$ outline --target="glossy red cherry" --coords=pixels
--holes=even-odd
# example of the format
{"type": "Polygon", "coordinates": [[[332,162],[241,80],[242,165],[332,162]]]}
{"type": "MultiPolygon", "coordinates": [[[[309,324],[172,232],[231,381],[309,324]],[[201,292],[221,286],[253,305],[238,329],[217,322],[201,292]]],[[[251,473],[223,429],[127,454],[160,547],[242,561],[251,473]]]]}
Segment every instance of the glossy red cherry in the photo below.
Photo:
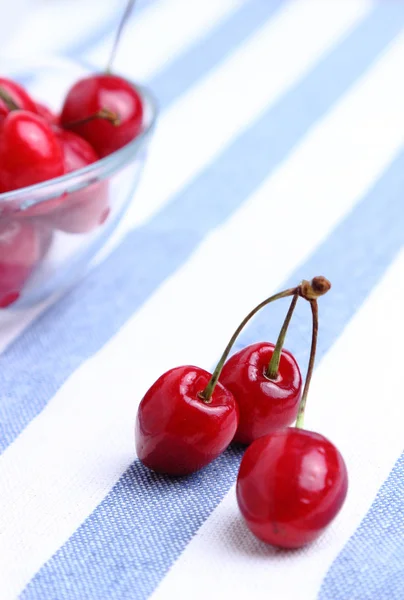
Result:
{"type": "Polygon", "coordinates": [[[0,101],[0,125],[8,114],[9,114],[10,110],[5,106],[4,102],[1,101],[1,98],[0,101]]]}
{"type": "Polygon", "coordinates": [[[299,367],[293,355],[286,350],[282,351],[277,377],[271,380],[266,373],[275,348],[273,343],[259,342],[251,345],[234,354],[224,365],[220,378],[220,382],[233,393],[239,408],[239,425],[233,441],[245,444],[249,444],[258,438],[272,431],[292,424],[296,420],[302,388],[302,379],[299,367]]]}
{"type": "MultiPolygon", "coordinates": [[[[9,79],[0,77],[0,89],[4,91],[12,101],[18,109],[25,110],[36,114],[38,112],[36,104],[22,86],[15,82],[9,79]]],[[[4,99],[0,98],[0,115],[6,115],[10,112],[10,108],[4,99]]]]}
{"type": "Polygon", "coordinates": [[[50,230],[43,228],[37,223],[26,220],[0,220],[0,308],[5,308],[17,300],[24,285],[35,268],[46,252],[49,246],[51,234],[50,230]]]}
{"type": "Polygon", "coordinates": [[[184,475],[192,473],[207,465],[221,454],[231,442],[237,427],[238,419],[238,411],[233,395],[219,383],[215,387],[209,402],[204,401],[200,396],[211,379],[211,374],[200,368],[192,366],[183,366],[172,369],[161,376],[152,386],[141,401],[137,414],[135,435],[137,454],[144,465],[157,472],[173,475],[184,475]]]}
{"type": "MultiPolygon", "coordinates": [[[[103,223],[109,214],[109,194],[108,181],[104,180],[69,194],[62,197],[56,210],[51,217],[52,225],[61,230],[72,233],[85,233],[103,223]]],[[[98,157],[91,145],[82,138],[72,132],[57,128],[55,131],[63,152],[64,168],[65,173],[73,172],[97,161],[98,157]]]]}
{"type": "Polygon", "coordinates": [[[64,103],[60,119],[62,126],[75,132],[88,141],[94,148],[100,157],[105,157],[133,140],[141,132],[143,117],[143,108],[141,96],[134,86],[121,77],[108,74],[90,75],[80,80],[69,90],[64,103]],[[106,110],[118,117],[119,124],[112,124],[110,120],[101,118],[91,119],[94,115],[106,110]]]}
{"type": "Polygon", "coordinates": [[[0,191],[5,192],[31,185],[57,177],[63,174],[63,157],[60,145],[50,125],[41,116],[22,110],[13,110],[2,122],[0,132],[0,191]]]}
{"type": "Polygon", "coordinates": [[[344,502],[348,487],[348,477],[345,463],[338,449],[322,435],[302,429],[288,428],[265,436],[252,443],[247,449],[242,460],[237,480],[236,492],[239,508],[250,530],[260,539],[269,544],[283,548],[299,548],[317,539],[338,513],[344,502]]]}
{"type": "Polygon", "coordinates": [[[54,131],[62,149],[63,155],[64,169],[65,173],[69,173],[84,167],[97,161],[98,157],[92,146],[84,139],[75,133],[56,127],[54,131]]]}

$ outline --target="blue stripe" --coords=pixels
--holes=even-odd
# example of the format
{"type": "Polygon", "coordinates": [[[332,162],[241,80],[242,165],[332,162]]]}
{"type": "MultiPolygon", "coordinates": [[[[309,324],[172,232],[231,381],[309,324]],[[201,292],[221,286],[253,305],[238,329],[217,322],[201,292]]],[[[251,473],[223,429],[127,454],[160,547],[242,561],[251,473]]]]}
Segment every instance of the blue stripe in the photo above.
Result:
{"type": "Polygon", "coordinates": [[[84,361],[100,349],[147,299],[163,281],[184,263],[209,231],[221,224],[241,205],[263,180],[288,154],[316,119],[325,113],[333,103],[362,72],[400,29],[404,20],[404,10],[392,10],[388,11],[377,9],[309,74],[225,150],[219,158],[145,225],[130,233],[105,261],[91,272],[84,282],[38,318],[1,356],[0,385],[2,392],[2,404],[0,408],[0,451],[5,448],[46,404],[73,371],[84,361]]]}
{"type": "MultiPolygon", "coordinates": [[[[191,85],[227,56],[232,49],[240,44],[277,11],[281,4],[285,4],[284,0],[272,0],[268,3],[257,0],[250,0],[206,37],[149,81],[148,85],[158,99],[159,106],[165,109],[179,96],[185,92],[191,85]]],[[[75,274],[83,271],[91,258],[100,249],[116,227],[117,222],[121,219],[127,207],[125,206],[106,227],[101,236],[83,253],[78,256],[74,256],[63,272],[55,275],[41,287],[37,289],[37,295],[29,294],[29,305],[37,299],[41,300],[54,290],[63,287],[64,281],[74,279],[75,274]]],[[[25,308],[24,297],[17,304],[18,308],[25,308]]]]}
{"type": "MultiPolygon", "coordinates": [[[[25,331],[23,335],[1,355],[3,370],[0,374],[0,381],[3,385],[3,401],[0,407],[0,453],[46,404],[70,374],[87,358],[97,351],[121,326],[165,277],[167,268],[172,268],[169,263],[159,265],[162,249],[166,260],[166,253],[153,230],[159,231],[170,211],[166,213],[156,217],[149,225],[140,229],[133,239],[127,238],[119,251],[115,250],[104,263],[106,269],[96,268],[82,285],[45,313],[25,331]],[[43,361],[36,361],[35,374],[31,373],[32,358],[26,351],[27,346],[38,337],[44,340],[43,361]],[[150,256],[150,264],[144,258],[136,274],[133,268],[133,256],[150,256]],[[139,282],[146,281],[149,273],[155,276],[146,287],[139,290],[139,282]],[[123,303],[116,312],[110,308],[114,299],[123,303]],[[58,363],[57,375],[48,368],[54,361],[58,363]],[[110,286],[111,301],[106,302],[106,289],[110,286]],[[123,291],[117,298],[113,291],[116,286],[123,291]],[[157,244],[158,252],[154,259],[156,264],[152,264],[154,248],[157,244]],[[93,333],[89,333],[95,323],[95,314],[99,314],[93,333]],[[65,325],[75,323],[74,336],[71,329],[65,325]],[[82,340],[91,341],[85,351],[82,340]],[[35,389],[31,390],[30,378],[35,389]],[[17,379],[24,385],[17,386],[17,379]],[[55,348],[51,351],[51,344],[56,344],[55,348]],[[81,296],[78,306],[75,302],[81,296]],[[83,308],[77,311],[79,304],[83,308]]],[[[219,60],[239,44],[247,33],[252,33],[259,20],[250,19],[251,30],[243,26],[245,14],[243,10],[239,19],[236,12],[231,18],[234,28],[228,31],[227,24],[223,24],[228,34],[220,44],[215,41],[221,30],[213,31],[213,46],[219,54],[207,53],[205,62],[199,61],[194,73],[196,81],[211,68],[215,58],[219,60]]],[[[185,57],[181,57],[167,68],[174,82],[178,80],[185,57]]],[[[185,260],[192,247],[185,246],[182,252],[173,254],[171,260],[173,270],[185,260]]],[[[171,212],[179,205],[192,206],[192,199],[183,194],[173,204],[171,212]]],[[[266,11],[267,16],[271,16],[280,2],[274,2],[266,11]]],[[[258,3],[253,2],[253,13],[263,17],[258,3]]],[[[189,79],[181,90],[177,84],[177,92],[183,92],[190,83],[189,79]]],[[[185,214],[183,220],[175,219],[179,225],[189,218],[185,214]]],[[[201,231],[195,243],[203,237],[203,222],[201,231]]],[[[166,237],[176,235],[166,231],[166,237]]],[[[201,47],[205,49],[205,41],[201,41],[201,47]]],[[[196,52],[197,46],[190,51],[196,52]]]]}
{"type": "MultiPolygon", "coordinates": [[[[235,480],[241,455],[240,450],[233,448],[202,472],[185,479],[174,479],[150,473],[136,461],[126,472],[104,500],[68,541],[38,573],[22,595],[22,600],[38,600],[46,597],[61,600],[75,600],[83,597],[96,598],[143,600],[152,592],[212,510],[218,504],[235,480]]],[[[377,283],[404,243],[402,190],[404,185],[404,151],[365,198],[361,201],[305,263],[299,267],[282,287],[290,287],[303,278],[322,273],[330,277],[334,290],[321,300],[321,330],[318,358],[322,359],[377,283]],[[353,286],[350,274],[354,274],[355,282],[353,286]]],[[[285,303],[277,303],[261,313],[241,337],[240,344],[244,345],[260,339],[274,339],[285,311],[285,303]],[[268,311],[271,311],[272,334],[268,336],[268,311]]],[[[310,311],[305,303],[301,303],[290,334],[293,344],[288,344],[302,366],[307,360],[311,326],[310,311]]],[[[266,261],[262,272],[271,276],[266,261]]],[[[332,598],[352,598],[348,594],[332,598]]],[[[310,424],[310,405],[306,423],[310,424]]]]}
{"type": "Polygon", "coordinates": [[[369,511],[360,526],[333,563],[324,581],[320,591],[319,600],[331,600],[347,598],[351,600],[403,600],[404,592],[404,453],[380,490],[369,511]]]}
{"type": "MultiPolygon", "coordinates": [[[[231,53],[235,47],[240,45],[261,26],[274,15],[281,5],[286,4],[286,0],[249,0],[236,11],[228,16],[226,20],[220,23],[203,38],[191,46],[188,50],[147,80],[147,85],[153,92],[161,108],[167,108],[176,98],[180,96],[197,81],[215,67],[231,53]]],[[[95,68],[84,61],[80,57],[80,63],[89,68],[95,68]]],[[[126,76],[130,77],[130,72],[126,71],[126,76]]],[[[128,33],[130,37],[130,28],[128,33]]]]}
{"type": "Polygon", "coordinates": [[[188,52],[180,56],[178,60],[171,66],[156,74],[148,83],[154,94],[159,100],[160,106],[166,107],[177,97],[194,84],[196,80],[219,64],[236,46],[240,45],[275,13],[281,5],[286,3],[285,0],[253,0],[243,5],[223,23],[197,44],[190,48],[188,52]]]}

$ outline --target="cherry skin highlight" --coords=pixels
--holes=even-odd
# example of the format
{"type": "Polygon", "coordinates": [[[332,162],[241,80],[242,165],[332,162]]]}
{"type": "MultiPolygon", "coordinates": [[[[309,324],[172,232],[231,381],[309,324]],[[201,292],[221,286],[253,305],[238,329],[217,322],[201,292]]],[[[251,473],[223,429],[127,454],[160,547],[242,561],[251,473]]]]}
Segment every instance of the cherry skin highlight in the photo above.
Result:
{"type": "Polygon", "coordinates": [[[282,350],[280,362],[276,379],[269,379],[265,374],[271,359],[275,346],[271,343],[261,342],[247,346],[232,356],[225,364],[219,379],[222,384],[232,393],[239,407],[239,425],[233,441],[245,444],[249,444],[260,437],[277,429],[291,425],[296,419],[302,388],[302,379],[299,367],[293,355],[286,350],[282,350]]]}
{"type": "Polygon", "coordinates": [[[53,130],[50,125],[42,117],[24,110],[16,110],[9,113],[6,118],[2,121],[0,129],[0,192],[6,192],[25,187],[60,176],[64,172],[62,150],[53,130]]]}
{"type": "Polygon", "coordinates": [[[206,387],[211,377],[210,373],[200,368],[192,366],[182,366],[170,370],[161,376],[150,388],[140,403],[136,421],[135,434],[137,455],[144,465],[156,472],[172,475],[186,475],[197,471],[218,457],[229,445],[237,428],[238,420],[238,409],[232,394],[218,382],[208,403],[198,396],[206,387]]]}
{"type": "Polygon", "coordinates": [[[107,74],[98,74],[81,79],[70,89],[65,99],[60,119],[62,126],[78,134],[89,142],[101,158],[110,154],[133,140],[141,132],[143,117],[143,107],[141,97],[134,87],[127,81],[119,76],[107,74]],[[113,124],[107,119],[97,118],[83,122],[103,110],[107,110],[118,118],[120,124],[113,124]]]}
{"type": "Polygon", "coordinates": [[[302,429],[294,428],[286,428],[261,437],[248,447],[241,462],[236,489],[238,505],[247,525],[254,535],[266,543],[282,548],[299,548],[317,539],[336,516],[344,503],[348,487],[348,478],[345,463],[338,449],[322,435],[302,429]]]}

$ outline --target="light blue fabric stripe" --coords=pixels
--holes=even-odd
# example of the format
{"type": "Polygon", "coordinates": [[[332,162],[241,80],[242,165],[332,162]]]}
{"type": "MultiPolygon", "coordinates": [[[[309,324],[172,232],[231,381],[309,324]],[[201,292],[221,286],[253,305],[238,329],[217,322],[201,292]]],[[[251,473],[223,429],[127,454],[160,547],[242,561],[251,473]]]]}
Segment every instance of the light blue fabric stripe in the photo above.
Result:
{"type": "Polygon", "coordinates": [[[182,265],[208,232],[222,223],[242,204],[275,166],[286,157],[296,143],[318,117],[325,113],[333,103],[360,74],[402,27],[404,20],[404,6],[392,5],[389,11],[377,9],[306,77],[225,150],[219,158],[145,225],[129,233],[117,248],[69,294],[39,317],[1,356],[0,383],[2,398],[0,409],[0,451],[4,449],[46,404],[73,371],[84,361],[100,349],[166,278],[182,265]]]}
{"type": "MultiPolygon", "coordinates": [[[[251,35],[275,14],[282,5],[287,4],[287,0],[249,0],[215,27],[203,38],[193,45],[176,59],[146,81],[147,85],[158,100],[159,107],[165,109],[177,98],[229,55],[236,47],[240,45],[251,35]]],[[[81,58],[80,63],[88,67],[93,68],[81,58]]]]}
{"type": "Polygon", "coordinates": [[[157,74],[147,83],[162,107],[167,107],[175,98],[179,96],[199,78],[220,63],[237,45],[241,45],[247,37],[264,24],[278,9],[283,4],[288,4],[285,0],[253,0],[243,5],[225,21],[218,26],[207,36],[179,57],[172,65],[157,74]]]}
{"type": "MultiPolygon", "coordinates": [[[[186,478],[172,479],[149,472],[136,460],[106,498],[70,539],[37,574],[22,594],[22,600],[40,600],[44,598],[63,600],[78,600],[82,598],[107,598],[111,600],[142,600],[147,598],[208,516],[230,488],[236,476],[242,451],[236,448],[232,448],[202,472],[186,478]]],[[[404,184],[404,151],[369,193],[340,224],[308,260],[299,267],[282,287],[290,287],[303,278],[322,273],[330,277],[333,284],[332,292],[321,300],[321,324],[318,359],[324,356],[381,277],[404,243],[402,188],[404,184]],[[361,285],[352,285],[350,274],[354,274],[354,280],[361,285]]],[[[261,313],[241,336],[240,346],[262,339],[275,339],[288,301],[273,305],[261,313]]],[[[288,337],[294,341],[290,346],[301,365],[306,362],[310,343],[311,317],[307,305],[302,301],[293,322],[293,330],[288,337]]],[[[348,594],[340,596],[325,596],[334,600],[354,598],[348,594]]],[[[270,279],[270,265],[263,264],[263,274],[270,279]]],[[[310,425],[310,404],[305,422],[310,425]]],[[[353,596],[363,600],[366,596],[353,596]]]]}
{"type": "MultiPolygon", "coordinates": [[[[404,453],[397,462],[390,475],[380,490],[369,511],[360,526],[333,563],[324,580],[319,596],[319,600],[389,600],[403,600],[404,596],[404,453]]],[[[388,443],[387,439],[377,443],[388,443]]]]}
{"type": "MultiPolygon", "coordinates": [[[[186,90],[191,84],[210,70],[236,46],[244,41],[246,37],[252,33],[276,12],[280,5],[285,3],[284,0],[273,0],[269,3],[265,3],[260,0],[250,0],[231,16],[222,26],[218,27],[199,43],[150,80],[149,85],[158,101],[160,107],[165,108],[186,90]]],[[[128,209],[126,204],[120,212],[105,228],[97,243],[90,246],[87,252],[72,258],[61,273],[54,276],[42,288],[38,289],[38,295],[40,299],[59,287],[63,287],[65,280],[75,279],[75,273],[80,273],[85,265],[90,261],[96,251],[104,245],[119,221],[128,209]]],[[[17,308],[24,308],[24,297],[18,301],[17,308]]]]}
{"type": "MultiPolygon", "coordinates": [[[[192,197],[186,197],[182,194],[169,210],[152,220],[151,224],[139,230],[132,242],[127,238],[121,252],[115,250],[104,264],[107,268],[102,279],[101,274],[103,270],[99,267],[74,291],[45,313],[0,357],[5,368],[0,375],[0,382],[4,375],[3,401],[0,407],[0,452],[10,443],[19,432],[43,407],[69,375],[83,361],[99,349],[122,325],[155,288],[167,274],[167,268],[173,270],[186,259],[193,247],[181,249],[179,254],[174,252],[168,264],[155,267],[154,262],[159,265],[160,255],[167,237],[175,237],[175,232],[166,232],[160,243],[153,232],[165,227],[165,220],[170,213],[188,205],[192,211],[192,197]],[[35,373],[31,373],[34,362],[26,347],[39,337],[44,340],[44,360],[36,363],[35,373]],[[133,269],[133,257],[138,255],[143,257],[137,276],[133,269]],[[147,278],[140,270],[154,271],[154,279],[147,284],[147,278]],[[117,311],[111,308],[114,299],[125,303],[117,311]],[[55,371],[48,368],[54,361],[58,363],[58,376],[54,379],[55,371]],[[74,336],[66,324],[73,321],[76,323],[74,336]],[[100,320],[89,335],[99,309],[100,320]],[[145,255],[143,251],[145,235],[149,249],[145,255]],[[16,379],[25,383],[16,390],[16,379]],[[112,298],[107,301],[105,295],[107,287],[112,298]],[[147,287],[139,288],[139,282],[143,279],[147,287]],[[94,281],[98,281],[97,292],[94,296],[91,291],[95,292],[94,281]],[[125,291],[117,295],[113,290],[117,288],[125,291]],[[144,256],[149,256],[151,262],[148,267],[144,256]],[[83,340],[90,343],[85,352],[83,340]],[[64,332],[55,333],[61,324],[64,332]],[[56,357],[56,346],[62,355],[56,357]],[[89,294],[88,303],[82,294],[89,294]],[[94,305],[98,307],[96,312],[91,309],[94,305]],[[152,256],[157,246],[155,258],[152,256]],[[56,344],[51,352],[51,344],[56,344]],[[66,320],[63,326],[60,319],[66,320]],[[67,308],[69,316],[64,312],[67,308]]],[[[217,62],[240,43],[248,33],[252,33],[264,15],[259,2],[252,2],[252,12],[259,18],[246,20],[244,10],[231,16],[233,27],[229,32],[227,22],[222,24],[227,34],[219,44],[221,28],[214,31],[207,39],[213,38],[212,49],[209,53],[204,53],[206,44],[205,40],[200,41],[202,53],[206,60],[199,60],[194,72],[195,82],[217,62]],[[243,25],[247,21],[250,27],[243,25]]],[[[185,57],[181,56],[167,68],[174,83],[179,81],[185,57]]],[[[271,17],[281,2],[275,0],[271,5],[266,4],[265,15],[271,17]]],[[[188,77],[183,88],[176,83],[177,92],[182,94],[191,82],[188,77]]],[[[179,226],[188,220],[189,212],[181,218],[174,217],[179,226]]],[[[196,243],[203,237],[203,222],[196,243]]],[[[163,73],[155,79],[157,84],[164,75],[163,73]]],[[[190,52],[195,53],[200,46],[196,45],[190,52]]],[[[168,258],[164,249],[164,259],[168,258]]],[[[213,219],[211,226],[216,225],[213,219]]],[[[160,84],[160,91],[164,92],[160,84]]]]}
{"type": "MultiPolygon", "coordinates": [[[[165,109],[199,79],[221,62],[234,48],[243,43],[245,39],[261,26],[275,13],[282,4],[287,4],[286,0],[249,0],[195,44],[191,45],[189,49],[172,62],[170,62],[147,81],[148,86],[158,100],[159,107],[165,109]]],[[[90,64],[84,56],[85,52],[76,53],[73,47],[66,54],[72,57],[84,67],[91,70],[99,67],[90,64]]],[[[35,74],[19,71],[15,78],[23,85],[29,87],[36,78],[35,74]]],[[[94,34],[94,38],[89,38],[81,42],[87,49],[94,43],[99,42],[103,34],[94,34]]],[[[130,35],[130,26],[126,35],[130,35]]],[[[157,0],[149,0],[150,3],[157,0]]]]}
{"type": "MultiPolygon", "coordinates": [[[[147,84],[158,101],[159,107],[166,108],[198,80],[217,65],[236,47],[244,42],[248,36],[252,34],[276,13],[281,5],[287,4],[287,0],[249,0],[215,27],[203,38],[196,43],[190,46],[188,50],[147,80],[147,84]]],[[[75,52],[68,52],[82,65],[90,69],[96,68],[86,60],[80,53],[77,57],[75,52]]],[[[19,80],[27,86],[34,77],[31,73],[19,74],[19,80]]],[[[89,40],[85,40],[85,44],[90,45],[89,40]]],[[[130,35],[130,27],[126,35],[130,35]]]]}

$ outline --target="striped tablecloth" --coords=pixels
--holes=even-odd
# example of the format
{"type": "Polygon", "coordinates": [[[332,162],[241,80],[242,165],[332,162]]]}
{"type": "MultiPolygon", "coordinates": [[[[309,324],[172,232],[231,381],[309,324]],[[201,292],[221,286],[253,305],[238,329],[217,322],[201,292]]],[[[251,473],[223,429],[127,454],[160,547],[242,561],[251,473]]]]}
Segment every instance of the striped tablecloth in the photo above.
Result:
{"type": "MultiPolygon", "coordinates": [[[[187,599],[404,600],[404,551],[403,374],[404,186],[404,2],[397,0],[139,0],[121,45],[115,69],[149,86],[160,101],[161,112],[141,184],[125,221],[85,280],[61,299],[22,313],[0,315],[0,600],[187,599]],[[349,467],[350,487],[345,507],[324,536],[308,548],[287,554],[258,542],[247,530],[237,510],[234,487],[241,452],[232,448],[202,472],[183,480],[153,475],[136,460],[132,430],[139,400],[150,385],[166,368],[191,363],[211,370],[236,325],[251,307],[275,291],[320,273],[330,278],[333,290],[321,300],[319,352],[305,425],[326,435],[339,447],[349,467]]],[[[101,67],[105,62],[124,1],[61,0],[57,2],[31,2],[8,38],[2,53],[63,54],[101,67]]],[[[281,302],[262,313],[243,333],[237,347],[259,340],[275,340],[286,305],[281,302]]],[[[310,314],[304,302],[299,306],[286,342],[305,369],[310,341],[310,314]]]]}

